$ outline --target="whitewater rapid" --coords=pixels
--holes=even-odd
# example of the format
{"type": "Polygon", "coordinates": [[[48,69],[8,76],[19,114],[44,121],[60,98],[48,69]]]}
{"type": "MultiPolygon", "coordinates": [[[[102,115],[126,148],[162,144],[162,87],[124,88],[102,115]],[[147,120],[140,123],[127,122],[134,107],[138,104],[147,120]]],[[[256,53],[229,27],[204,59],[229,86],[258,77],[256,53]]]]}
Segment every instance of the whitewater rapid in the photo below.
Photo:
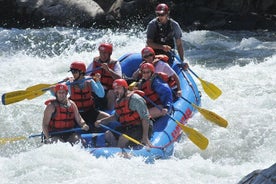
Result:
{"type": "MultiPolygon", "coordinates": [[[[193,70],[203,79],[213,83],[224,92],[217,100],[212,100],[205,94],[199,81],[195,77],[194,79],[202,93],[202,107],[212,111],[228,120],[229,126],[225,129],[217,126],[208,121],[198,112],[188,124],[209,138],[209,147],[204,151],[200,150],[183,135],[181,142],[176,144],[174,156],[167,160],[157,160],[152,164],[146,164],[142,158],[123,159],[119,157],[110,159],[101,158],[97,159],[93,157],[79,146],[72,147],[68,144],[42,145],[39,138],[35,138],[18,141],[0,146],[0,170],[1,184],[33,183],[107,183],[150,183],[154,184],[167,183],[216,183],[220,184],[237,183],[243,176],[256,169],[264,169],[276,162],[276,87],[276,46],[275,33],[237,32],[229,32],[195,31],[183,34],[185,53],[185,59],[193,70]]],[[[97,45],[104,40],[114,43],[114,50],[113,57],[117,58],[126,53],[139,52],[145,45],[145,31],[132,31],[124,32],[108,30],[99,30],[50,28],[48,29],[36,30],[29,29],[23,30],[12,30],[0,29],[0,94],[27,88],[33,85],[43,83],[50,84],[55,83],[70,75],[67,71],[71,62],[76,60],[83,61],[88,65],[97,54],[97,45]]],[[[28,136],[34,134],[40,133],[43,113],[45,107],[44,101],[52,97],[48,92],[43,95],[32,100],[26,100],[10,105],[0,105],[0,137],[28,136]]]]}

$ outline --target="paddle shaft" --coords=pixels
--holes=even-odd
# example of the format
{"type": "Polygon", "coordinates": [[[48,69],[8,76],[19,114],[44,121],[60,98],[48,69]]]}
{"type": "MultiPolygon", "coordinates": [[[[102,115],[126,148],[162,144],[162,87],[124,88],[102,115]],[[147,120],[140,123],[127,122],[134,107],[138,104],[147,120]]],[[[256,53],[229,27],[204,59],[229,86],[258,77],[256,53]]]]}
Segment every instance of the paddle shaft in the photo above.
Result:
{"type": "Polygon", "coordinates": [[[122,136],[131,141],[135,143],[136,144],[143,146],[145,146],[143,144],[131,137],[130,137],[127,135],[117,131],[109,127],[102,124],[100,124],[100,126],[108,130],[109,130],[114,133],[120,136],[122,136]]]}
{"type": "MultiPolygon", "coordinates": [[[[65,130],[53,132],[48,133],[51,135],[56,135],[60,134],[73,132],[77,131],[81,131],[83,129],[79,128],[75,128],[71,129],[65,130]]],[[[43,136],[43,133],[39,133],[41,134],[34,134],[29,136],[29,138],[37,137],[42,136],[43,136]]]]}
{"type": "MultiPolygon", "coordinates": [[[[43,136],[43,133],[39,133],[41,134],[35,134],[31,135],[28,137],[22,136],[7,138],[0,138],[0,145],[3,144],[7,144],[5,143],[12,142],[22,140],[24,140],[28,138],[39,137],[43,136]]],[[[50,135],[56,135],[66,133],[77,131],[83,130],[80,128],[76,128],[72,129],[66,130],[54,132],[50,132],[50,135]]]]}

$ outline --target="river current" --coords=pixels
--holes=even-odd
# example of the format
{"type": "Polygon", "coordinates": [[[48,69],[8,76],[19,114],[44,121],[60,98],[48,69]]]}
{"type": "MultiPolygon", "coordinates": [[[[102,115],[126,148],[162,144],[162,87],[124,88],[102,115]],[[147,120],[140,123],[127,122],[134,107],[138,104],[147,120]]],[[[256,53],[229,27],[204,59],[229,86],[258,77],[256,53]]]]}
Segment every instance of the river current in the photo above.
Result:
{"type": "MultiPolygon", "coordinates": [[[[28,139],[0,145],[0,170],[1,184],[62,183],[87,183],[91,184],[96,183],[138,183],[165,184],[172,183],[202,184],[210,183],[223,184],[236,183],[244,176],[254,170],[267,168],[276,162],[276,157],[276,66],[276,33],[264,31],[249,32],[245,31],[193,31],[183,33],[183,38],[185,53],[185,60],[200,78],[213,83],[223,91],[222,95],[216,100],[212,100],[205,94],[199,81],[193,77],[202,93],[202,107],[218,114],[228,120],[229,126],[225,129],[217,126],[208,121],[198,113],[189,121],[189,125],[209,138],[209,147],[202,152],[184,136],[180,143],[176,143],[174,156],[167,160],[157,160],[152,164],[147,164],[140,158],[125,159],[118,157],[109,159],[101,158],[97,159],[78,146],[72,147],[68,144],[42,145],[39,138],[28,139]]],[[[122,54],[140,52],[145,45],[145,31],[137,29],[124,30],[67,28],[58,27],[39,29],[8,29],[0,28],[0,94],[23,89],[41,83],[51,84],[57,82],[72,74],[67,72],[72,61],[83,61],[88,65],[98,53],[97,47],[102,42],[111,42],[114,47],[113,58],[119,58],[122,54]]],[[[45,106],[43,102],[52,96],[48,92],[43,95],[31,100],[26,100],[8,105],[0,105],[0,138],[32,135],[40,133],[43,114],[45,106]]]]}

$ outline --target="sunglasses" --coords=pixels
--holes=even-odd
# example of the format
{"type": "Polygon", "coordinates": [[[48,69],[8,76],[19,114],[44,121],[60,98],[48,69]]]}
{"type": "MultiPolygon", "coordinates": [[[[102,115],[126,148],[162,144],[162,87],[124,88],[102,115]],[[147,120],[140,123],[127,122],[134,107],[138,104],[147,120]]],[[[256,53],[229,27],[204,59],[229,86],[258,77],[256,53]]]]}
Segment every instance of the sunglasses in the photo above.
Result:
{"type": "Polygon", "coordinates": [[[147,74],[151,73],[151,71],[142,71],[142,74],[147,74]]]}
{"type": "Polygon", "coordinates": [[[162,13],[156,13],[157,16],[162,16],[160,17],[167,15],[165,13],[161,14],[162,13]]]}
{"type": "Polygon", "coordinates": [[[70,70],[72,74],[75,74],[80,72],[80,71],[76,69],[72,69],[70,70]]]}
{"type": "Polygon", "coordinates": [[[148,58],[153,56],[153,54],[148,54],[150,55],[144,55],[143,58],[148,58]]]}

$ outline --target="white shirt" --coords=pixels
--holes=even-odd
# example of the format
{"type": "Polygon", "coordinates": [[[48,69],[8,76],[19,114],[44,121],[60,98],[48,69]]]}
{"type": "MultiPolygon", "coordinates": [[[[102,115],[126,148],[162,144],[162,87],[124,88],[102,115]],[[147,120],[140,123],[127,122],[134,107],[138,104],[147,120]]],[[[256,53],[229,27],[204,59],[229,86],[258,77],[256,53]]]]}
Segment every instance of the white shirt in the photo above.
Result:
{"type": "Polygon", "coordinates": [[[166,63],[162,61],[159,61],[155,66],[155,73],[161,72],[165,73],[170,77],[174,75],[174,74],[176,75],[175,71],[166,63]]]}

